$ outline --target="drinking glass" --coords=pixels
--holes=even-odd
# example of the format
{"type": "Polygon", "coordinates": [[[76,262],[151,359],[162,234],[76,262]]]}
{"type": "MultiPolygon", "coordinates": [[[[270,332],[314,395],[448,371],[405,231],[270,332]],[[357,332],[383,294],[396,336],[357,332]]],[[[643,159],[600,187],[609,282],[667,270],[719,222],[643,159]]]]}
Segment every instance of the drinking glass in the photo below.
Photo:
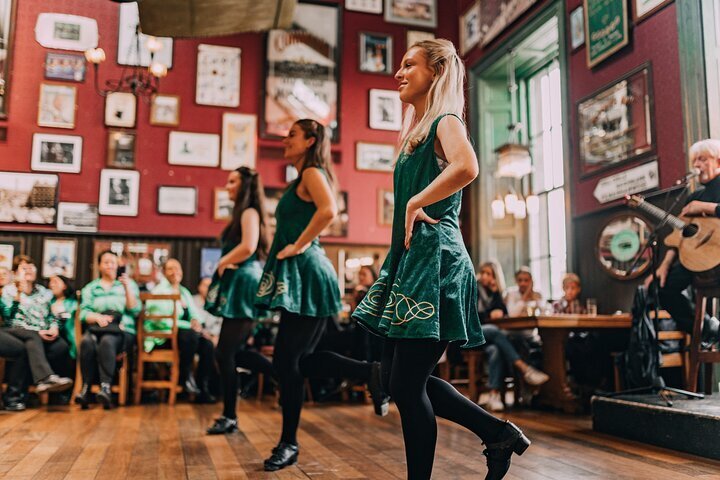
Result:
{"type": "Polygon", "coordinates": [[[592,316],[596,316],[597,314],[597,303],[596,299],[592,298],[588,298],[586,302],[586,306],[587,314],[592,316]]]}

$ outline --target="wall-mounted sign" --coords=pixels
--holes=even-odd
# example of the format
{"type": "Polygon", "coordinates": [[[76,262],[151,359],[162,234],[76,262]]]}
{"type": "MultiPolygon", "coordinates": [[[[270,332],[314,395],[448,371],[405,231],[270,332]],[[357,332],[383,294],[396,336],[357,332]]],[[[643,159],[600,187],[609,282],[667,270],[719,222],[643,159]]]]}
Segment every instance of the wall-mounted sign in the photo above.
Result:
{"type": "Polygon", "coordinates": [[[584,0],[585,22],[586,26],[587,60],[588,67],[593,67],[629,43],[627,0],[584,0]]]}
{"type": "Polygon", "coordinates": [[[659,186],[658,162],[656,160],[604,178],[599,181],[593,193],[594,197],[601,203],[606,203],[623,197],[627,195],[642,192],[659,186]]]}

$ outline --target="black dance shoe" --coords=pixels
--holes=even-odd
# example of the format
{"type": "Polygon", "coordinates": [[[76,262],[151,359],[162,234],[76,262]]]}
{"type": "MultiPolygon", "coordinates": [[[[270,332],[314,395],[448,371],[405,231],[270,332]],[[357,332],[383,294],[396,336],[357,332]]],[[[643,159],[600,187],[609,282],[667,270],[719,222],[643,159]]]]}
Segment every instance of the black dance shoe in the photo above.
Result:
{"type": "Polygon", "coordinates": [[[96,395],[96,399],[102,404],[105,410],[110,410],[112,407],[112,398],[111,387],[109,383],[102,383],[100,390],[96,395]]]}
{"type": "Polygon", "coordinates": [[[487,458],[487,462],[488,472],[484,480],[500,480],[504,478],[510,467],[512,454],[522,455],[531,443],[530,441],[517,426],[506,420],[504,428],[499,437],[498,441],[486,444],[486,449],[482,452],[487,458]]]}
{"type": "Polygon", "coordinates": [[[189,374],[183,385],[185,393],[195,395],[199,395],[201,392],[200,388],[198,387],[195,379],[193,375],[189,374]]]}
{"type": "Polygon", "coordinates": [[[76,395],[74,400],[76,404],[80,405],[82,410],[86,410],[89,408],[90,394],[90,386],[87,384],[83,384],[80,392],[76,395]]]}
{"type": "Polygon", "coordinates": [[[21,398],[9,398],[5,403],[4,410],[11,411],[22,411],[26,410],[26,405],[21,398]]]}
{"type": "Polygon", "coordinates": [[[389,403],[390,397],[385,392],[382,385],[381,372],[381,364],[375,361],[372,365],[370,378],[368,381],[368,387],[373,403],[375,414],[379,416],[386,416],[389,411],[389,403]]]}
{"type": "Polygon", "coordinates": [[[271,457],[270,457],[264,461],[264,471],[276,471],[291,465],[297,464],[299,450],[298,445],[296,445],[281,441],[278,446],[273,449],[271,457]]]}
{"type": "Polygon", "coordinates": [[[237,419],[233,419],[223,416],[221,416],[215,420],[214,424],[205,431],[209,435],[215,435],[232,433],[238,430],[238,426],[237,419]]]}

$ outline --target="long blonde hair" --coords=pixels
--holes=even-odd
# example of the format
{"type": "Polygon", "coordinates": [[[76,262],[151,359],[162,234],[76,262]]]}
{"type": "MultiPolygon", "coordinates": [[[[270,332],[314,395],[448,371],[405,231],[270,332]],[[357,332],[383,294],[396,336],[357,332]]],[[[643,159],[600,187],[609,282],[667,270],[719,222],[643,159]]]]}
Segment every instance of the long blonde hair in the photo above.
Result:
{"type": "Polygon", "coordinates": [[[410,48],[420,48],[424,53],[429,66],[435,74],[426,98],[427,103],[423,117],[416,121],[414,107],[410,104],[405,110],[399,144],[408,154],[413,152],[428,136],[433,121],[443,113],[452,113],[464,119],[465,99],[464,95],[465,67],[457,52],[453,43],[445,39],[433,39],[415,43],[410,48]]]}

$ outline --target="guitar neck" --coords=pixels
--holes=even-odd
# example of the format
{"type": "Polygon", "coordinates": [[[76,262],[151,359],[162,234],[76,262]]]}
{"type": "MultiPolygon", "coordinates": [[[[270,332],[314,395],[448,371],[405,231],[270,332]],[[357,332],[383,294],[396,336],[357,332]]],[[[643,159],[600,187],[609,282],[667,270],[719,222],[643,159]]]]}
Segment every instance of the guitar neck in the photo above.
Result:
{"type": "Polygon", "coordinates": [[[658,220],[662,220],[667,217],[666,223],[674,229],[683,229],[686,225],[686,223],[676,216],[668,213],[663,210],[657,206],[653,205],[646,201],[641,201],[643,202],[638,203],[637,208],[658,220]]]}

